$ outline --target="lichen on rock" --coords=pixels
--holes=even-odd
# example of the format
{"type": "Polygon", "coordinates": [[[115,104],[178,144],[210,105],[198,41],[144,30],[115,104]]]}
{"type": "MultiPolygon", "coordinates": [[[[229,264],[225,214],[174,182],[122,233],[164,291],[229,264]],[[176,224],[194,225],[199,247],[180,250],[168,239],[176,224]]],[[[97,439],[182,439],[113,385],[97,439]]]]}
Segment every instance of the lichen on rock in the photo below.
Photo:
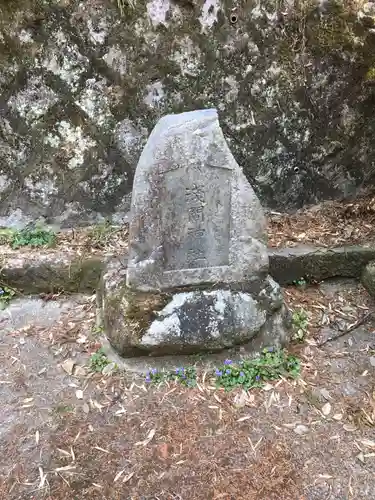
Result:
{"type": "Polygon", "coordinates": [[[4,103],[4,115],[1,119],[0,154],[4,159],[0,174],[18,181],[0,198],[0,215],[7,221],[20,208],[27,217],[63,218],[63,225],[92,221],[103,216],[116,218],[118,211],[126,211],[135,167],[144,142],[137,138],[150,132],[159,117],[167,113],[213,107],[219,110],[224,133],[235,157],[254,186],[263,204],[277,210],[293,209],[325,199],[352,196],[374,185],[374,151],[372,144],[375,122],[372,110],[374,101],[375,29],[372,3],[312,0],[247,2],[213,0],[185,2],[164,0],[141,0],[120,15],[115,2],[47,2],[23,0],[19,2],[3,2],[0,6],[0,90],[4,103]],[[67,123],[70,130],[79,130],[90,147],[67,157],[66,144],[57,131],[67,123]],[[128,123],[126,143],[131,145],[131,152],[117,143],[120,123],[128,123]],[[42,184],[54,187],[40,202],[36,201],[42,184]],[[108,176],[100,176],[101,165],[106,165],[108,176]],[[76,215],[69,208],[74,205],[78,207],[76,215]]]}

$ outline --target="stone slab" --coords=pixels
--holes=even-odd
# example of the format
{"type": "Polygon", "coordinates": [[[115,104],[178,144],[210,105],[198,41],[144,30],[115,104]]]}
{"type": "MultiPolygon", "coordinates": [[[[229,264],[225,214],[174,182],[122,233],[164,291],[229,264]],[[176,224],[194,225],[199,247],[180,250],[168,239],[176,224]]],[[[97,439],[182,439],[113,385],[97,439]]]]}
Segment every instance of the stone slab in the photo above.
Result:
{"type": "Polygon", "coordinates": [[[92,292],[96,290],[107,259],[103,256],[80,256],[75,253],[57,252],[48,252],[41,250],[37,252],[23,252],[7,254],[3,254],[1,258],[1,267],[0,278],[1,282],[25,294],[30,294],[60,292],[79,293],[92,292]]]}
{"type": "MultiPolygon", "coordinates": [[[[39,251],[38,253],[32,252],[20,252],[2,256],[1,263],[1,281],[28,294],[45,293],[64,290],[68,292],[91,292],[96,290],[99,284],[101,274],[105,268],[108,256],[99,255],[87,257],[63,252],[52,252],[39,251]]],[[[375,259],[375,248],[361,246],[339,247],[331,250],[309,246],[275,249],[268,249],[269,253],[270,273],[277,282],[283,285],[291,284],[302,277],[309,275],[311,279],[319,281],[325,279],[341,276],[360,279],[366,264],[375,259]],[[322,259],[324,264],[323,273],[319,265],[322,259]]],[[[120,259],[126,269],[127,257],[123,255],[120,259]]]]}
{"type": "Polygon", "coordinates": [[[348,277],[360,279],[363,270],[367,263],[375,259],[375,247],[358,246],[352,246],[333,248],[325,248],[309,246],[301,246],[277,249],[269,249],[269,273],[276,281],[282,285],[292,284],[294,281],[304,278],[308,281],[312,280],[319,281],[330,278],[339,277],[348,277]]]}
{"type": "Polygon", "coordinates": [[[258,198],[232,155],[221,130],[216,110],[209,109],[165,116],[159,121],[152,132],[140,158],[135,175],[132,198],[129,237],[129,259],[127,277],[127,286],[142,291],[152,291],[172,289],[176,287],[217,283],[240,283],[260,274],[267,274],[268,259],[266,245],[266,220],[258,198]]]}

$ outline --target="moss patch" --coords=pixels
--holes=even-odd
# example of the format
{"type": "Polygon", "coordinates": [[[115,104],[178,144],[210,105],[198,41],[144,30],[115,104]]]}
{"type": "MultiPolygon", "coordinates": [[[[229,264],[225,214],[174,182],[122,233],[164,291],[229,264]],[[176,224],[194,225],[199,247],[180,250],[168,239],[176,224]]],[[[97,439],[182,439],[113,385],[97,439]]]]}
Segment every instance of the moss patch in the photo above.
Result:
{"type": "Polygon", "coordinates": [[[157,316],[157,312],[163,309],[171,299],[171,294],[166,294],[144,293],[131,291],[126,288],[122,300],[126,305],[125,312],[127,320],[134,326],[134,332],[139,337],[145,332],[152,322],[157,316]]]}

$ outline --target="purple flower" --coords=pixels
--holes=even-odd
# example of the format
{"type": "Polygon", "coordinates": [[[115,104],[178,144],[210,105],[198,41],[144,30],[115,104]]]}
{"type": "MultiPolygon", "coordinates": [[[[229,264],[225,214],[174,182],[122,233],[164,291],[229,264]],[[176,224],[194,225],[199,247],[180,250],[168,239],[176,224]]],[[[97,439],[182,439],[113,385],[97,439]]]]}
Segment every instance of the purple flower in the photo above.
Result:
{"type": "Polygon", "coordinates": [[[6,292],[4,290],[0,288],[0,295],[2,295],[6,292]]]}
{"type": "Polygon", "coordinates": [[[156,370],[155,368],[151,370],[151,372],[154,376],[157,372],[157,368],[156,370]]]}
{"type": "Polygon", "coordinates": [[[245,377],[244,371],[243,373],[241,370],[240,375],[240,377],[245,377]]]}
{"type": "Polygon", "coordinates": [[[232,364],[232,360],[227,359],[224,361],[224,365],[231,365],[232,364]]]}
{"type": "Polygon", "coordinates": [[[175,373],[178,374],[179,374],[180,370],[180,368],[176,368],[175,373]]]}
{"type": "Polygon", "coordinates": [[[259,381],[260,379],[260,375],[257,375],[256,377],[256,381],[259,381]]]}
{"type": "Polygon", "coordinates": [[[146,383],[150,383],[151,381],[151,379],[149,375],[147,375],[145,379],[146,383]]]}
{"type": "Polygon", "coordinates": [[[222,371],[217,369],[215,373],[217,376],[222,376],[223,372],[222,371]]]}
{"type": "Polygon", "coordinates": [[[231,370],[227,369],[226,372],[227,375],[231,374],[231,370]]]}
{"type": "Polygon", "coordinates": [[[273,352],[273,347],[271,347],[269,348],[268,349],[269,352],[273,352]]]}

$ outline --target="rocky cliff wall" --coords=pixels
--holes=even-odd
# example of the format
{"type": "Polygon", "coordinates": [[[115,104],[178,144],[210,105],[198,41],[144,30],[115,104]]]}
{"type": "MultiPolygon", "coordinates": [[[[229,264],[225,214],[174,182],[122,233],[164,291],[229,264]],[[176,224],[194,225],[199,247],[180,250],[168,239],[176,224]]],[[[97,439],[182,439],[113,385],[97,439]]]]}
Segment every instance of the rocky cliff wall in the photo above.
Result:
{"type": "Polygon", "coordinates": [[[20,224],[40,218],[66,226],[107,218],[120,222],[128,210],[134,169],[148,134],[159,117],[165,113],[212,107],[218,108],[223,130],[234,155],[266,206],[279,211],[290,210],[325,199],[354,195],[375,185],[375,151],[373,138],[375,129],[375,10],[372,3],[265,0],[242,2],[222,0],[110,0],[0,1],[0,225],[20,224]]]}

